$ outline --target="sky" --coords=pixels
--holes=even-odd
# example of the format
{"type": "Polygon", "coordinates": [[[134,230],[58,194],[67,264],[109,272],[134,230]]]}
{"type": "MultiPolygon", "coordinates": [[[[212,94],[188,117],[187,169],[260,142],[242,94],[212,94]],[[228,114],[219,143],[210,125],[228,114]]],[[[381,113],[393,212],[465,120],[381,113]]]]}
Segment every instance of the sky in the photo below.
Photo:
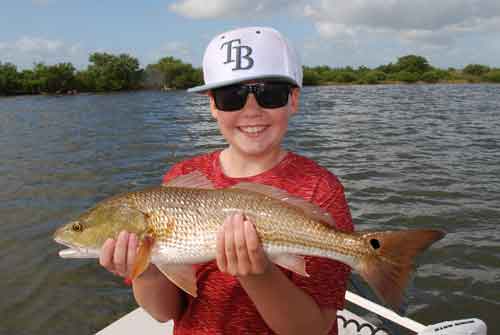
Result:
{"type": "Polygon", "coordinates": [[[500,0],[251,0],[179,0],[175,1],[157,0],[138,1],[126,0],[0,0],[0,63],[11,62],[21,69],[32,68],[34,63],[56,64],[69,61],[79,69],[87,67],[89,54],[94,52],[125,53],[138,58],[142,67],[155,63],[162,57],[172,56],[200,68],[206,44],[217,34],[241,26],[271,26],[282,32],[293,44],[301,57],[303,64],[308,66],[327,65],[331,67],[362,66],[374,67],[392,62],[405,55],[414,54],[425,57],[431,65],[445,69],[450,67],[461,68],[468,64],[481,64],[500,68],[500,0]]]}

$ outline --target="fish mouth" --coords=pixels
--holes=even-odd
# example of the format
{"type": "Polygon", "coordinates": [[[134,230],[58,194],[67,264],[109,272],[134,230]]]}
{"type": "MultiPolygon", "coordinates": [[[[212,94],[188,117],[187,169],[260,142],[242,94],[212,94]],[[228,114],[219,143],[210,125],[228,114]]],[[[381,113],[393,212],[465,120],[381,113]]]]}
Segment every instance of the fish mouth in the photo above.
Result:
{"type": "Polygon", "coordinates": [[[69,243],[56,237],[55,236],[54,241],[69,248],[60,250],[58,254],[62,258],[99,258],[100,250],[93,249],[84,247],[69,243]]]}

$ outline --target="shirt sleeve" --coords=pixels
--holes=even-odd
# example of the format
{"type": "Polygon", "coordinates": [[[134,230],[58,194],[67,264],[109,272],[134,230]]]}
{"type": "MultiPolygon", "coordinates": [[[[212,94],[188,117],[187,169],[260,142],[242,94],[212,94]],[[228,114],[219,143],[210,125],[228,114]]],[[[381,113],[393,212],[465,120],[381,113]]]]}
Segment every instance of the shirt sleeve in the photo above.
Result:
{"type": "Polygon", "coordinates": [[[162,183],[165,184],[174,179],[180,176],[185,175],[197,170],[206,175],[207,166],[211,159],[211,155],[203,155],[201,156],[196,156],[192,158],[181,161],[173,165],[164,175],[162,179],[162,183]]]}
{"type": "Polygon", "coordinates": [[[184,174],[183,171],[183,165],[182,163],[178,163],[178,164],[173,165],[164,175],[162,179],[162,184],[166,184],[173,179],[184,174]]]}
{"type": "MultiPolygon", "coordinates": [[[[328,308],[343,309],[345,304],[345,295],[351,270],[349,266],[343,263],[325,258],[306,256],[306,269],[310,277],[306,278],[296,274],[292,274],[292,281],[310,295],[321,308],[328,308]]],[[[350,211],[344,193],[344,188],[337,178],[333,174],[328,174],[320,179],[312,198],[313,202],[329,212],[334,220],[336,229],[347,232],[351,232],[354,230],[350,211]]]]}
{"type": "Polygon", "coordinates": [[[164,175],[162,181],[163,185],[174,179],[178,177],[192,172],[196,170],[196,167],[192,165],[189,161],[182,161],[172,166],[164,175]]]}

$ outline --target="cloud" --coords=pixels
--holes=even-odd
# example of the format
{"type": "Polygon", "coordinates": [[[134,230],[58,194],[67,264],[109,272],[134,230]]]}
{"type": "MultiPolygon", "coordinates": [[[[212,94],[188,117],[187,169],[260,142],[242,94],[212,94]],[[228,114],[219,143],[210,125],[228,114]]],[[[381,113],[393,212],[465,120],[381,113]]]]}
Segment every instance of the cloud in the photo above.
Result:
{"type": "Polygon", "coordinates": [[[345,24],[325,21],[320,21],[315,25],[318,31],[321,36],[341,39],[344,38],[349,38],[355,35],[357,29],[356,29],[345,24]]]}
{"type": "Polygon", "coordinates": [[[454,36],[450,33],[446,31],[439,31],[435,32],[428,30],[408,30],[400,33],[399,36],[404,40],[412,43],[443,48],[454,44],[456,40],[454,36]]]}
{"type": "Polygon", "coordinates": [[[499,16],[488,18],[481,18],[473,17],[456,24],[451,25],[446,28],[451,32],[472,33],[483,33],[500,32],[500,14],[499,16]]]}
{"type": "Polygon", "coordinates": [[[38,38],[27,37],[23,37],[13,43],[13,49],[21,52],[30,53],[53,53],[61,49],[63,45],[63,42],[56,40],[50,40],[38,38]]]}
{"type": "Polygon", "coordinates": [[[462,0],[445,0],[441,1],[427,0],[414,1],[410,0],[368,0],[346,1],[335,0],[331,1],[324,0],[322,1],[312,1],[304,6],[304,16],[312,20],[320,36],[324,38],[336,40],[359,36],[374,36],[386,33],[391,33],[398,37],[403,43],[413,43],[430,47],[451,47],[461,35],[465,33],[500,31],[500,0],[480,0],[476,1],[462,0]]]}
{"type": "Polygon", "coordinates": [[[312,1],[307,4],[304,11],[305,15],[317,22],[331,22],[348,26],[366,27],[372,29],[407,30],[437,30],[452,25],[462,23],[472,18],[487,19],[500,16],[500,2],[496,0],[479,0],[475,1],[465,0],[443,0],[439,1],[431,0],[360,0],[354,1],[332,0],[325,0],[321,1],[312,1]]]}
{"type": "Polygon", "coordinates": [[[427,58],[433,66],[446,67],[450,66],[459,67],[472,63],[481,63],[498,66],[500,43],[500,0],[354,0],[350,1],[340,0],[256,0],[251,2],[240,0],[175,0],[169,7],[170,11],[189,19],[210,19],[229,20],[251,18],[250,22],[263,18],[272,18],[282,15],[296,18],[301,25],[309,23],[316,29],[316,34],[288,36],[297,47],[305,65],[324,64],[334,66],[360,65],[375,66],[396,61],[398,57],[410,54],[418,54],[427,58]]]}
{"type": "Polygon", "coordinates": [[[286,13],[308,19],[315,27],[319,37],[329,40],[340,41],[387,37],[400,43],[431,47],[451,47],[465,33],[500,31],[500,1],[496,0],[418,0],[355,0],[351,1],[339,0],[257,0],[253,1],[233,0],[178,0],[169,6],[169,10],[179,15],[193,19],[203,19],[270,16],[275,14],[286,13]]]}
{"type": "MultiPolygon", "coordinates": [[[[327,24],[342,25],[348,29],[355,27],[363,27],[371,29],[410,30],[436,30],[447,26],[461,24],[473,18],[486,19],[500,17],[500,0],[438,0],[355,0],[351,1],[339,0],[256,0],[252,1],[240,0],[178,0],[168,6],[169,10],[181,16],[194,19],[204,19],[267,16],[283,13],[300,14],[311,19],[315,23],[323,25],[327,24]]],[[[44,2],[52,0],[33,0],[44,2]]]]}
{"type": "Polygon", "coordinates": [[[43,62],[48,64],[52,64],[60,62],[68,62],[71,58],[72,63],[77,67],[85,63],[88,56],[84,51],[80,43],[69,44],[60,40],[43,38],[30,36],[24,36],[12,42],[0,42],[0,59],[13,63],[23,68],[31,68],[34,62],[43,62]]]}
{"type": "Polygon", "coordinates": [[[296,4],[304,2],[301,0],[297,1],[275,0],[256,0],[252,1],[234,0],[181,0],[169,5],[169,10],[181,16],[194,19],[234,18],[262,16],[268,16],[285,11],[296,9],[296,4]]]}
{"type": "Polygon", "coordinates": [[[309,19],[319,34],[315,37],[319,42],[309,42],[308,54],[310,59],[321,59],[321,55],[329,52],[325,49],[329,45],[334,45],[329,50],[337,59],[337,64],[359,64],[363,62],[369,65],[382,64],[382,60],[392,61],[405,54],[416,53],[436,60],[436,65],[442,66],[448,61],[448,65],[460,66],[465,61],[471,61],[498,64],[489,53],[498,56],[498,49],[495,50],[494,44],[499,42],[500,22],[500,1],[496,0],[418,0],[355,0],[351,1],[335,0],[318,0],[305,2],[302,13],[304,17],[309,19]],[[359,53],[371,49],[369,58],[359,53]],[[481,55],[475,50],[482,50],[481,55]],[[459,55],[465,55],[461,59],[459,55]],[[313,48],[318,45],[318,49],[313,48]]]}

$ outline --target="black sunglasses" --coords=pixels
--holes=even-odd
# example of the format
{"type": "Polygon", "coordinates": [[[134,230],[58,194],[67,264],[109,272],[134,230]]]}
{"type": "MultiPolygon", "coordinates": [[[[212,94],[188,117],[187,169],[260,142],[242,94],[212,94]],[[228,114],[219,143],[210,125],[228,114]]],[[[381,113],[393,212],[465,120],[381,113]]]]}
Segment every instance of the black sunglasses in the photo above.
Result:
{"type": "Polygon", "coordinates": [[[292,87],[293,86],[287,83],[273,82],[263,82],[265,83],[243,84],[239,84],[221,87],[212,90],[214,100],[218,110],[230,112],[242,109],[246,103],[247,99],[249,93],[253,93],[258,104],[263,108],[279,108],[285,106],[288,102],[288,98],[292,87]]]}

